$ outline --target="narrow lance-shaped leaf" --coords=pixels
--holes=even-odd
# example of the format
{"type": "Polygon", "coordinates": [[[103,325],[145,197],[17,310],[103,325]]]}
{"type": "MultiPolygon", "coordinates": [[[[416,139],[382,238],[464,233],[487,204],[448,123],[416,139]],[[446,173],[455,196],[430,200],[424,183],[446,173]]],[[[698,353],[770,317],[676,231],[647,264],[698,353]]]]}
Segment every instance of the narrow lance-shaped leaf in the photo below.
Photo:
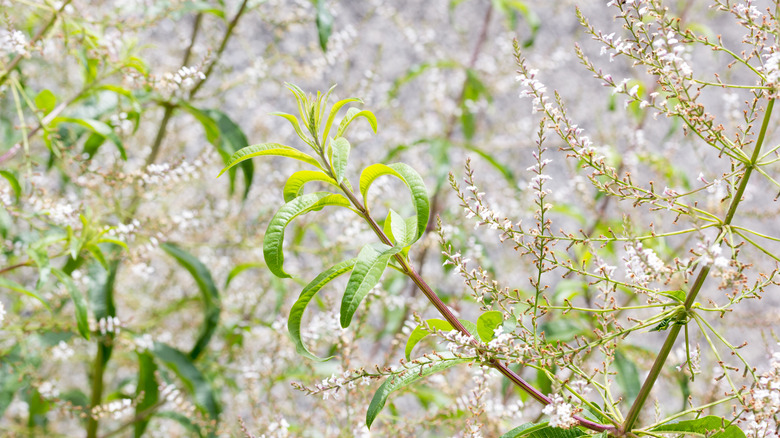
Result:
{"type": "Polygon", "coordinates": [[[188,356],[193,360],[197,359],[205,349],[219,323],[219,317],[221,309],[220,304],[220,298],[218,290],[207,267],[195,257],[184,250],[174,243],[167,242],[160,245],[163,250],[171,256],[192,275],[201,293],[204,305],[204,319],[199,337],[188,356]]]}
{"type": "Polygon", "coordinates": [[[26,288],[20,284],[6,278],[0,277],[0,288],[6,288],[29,296],[39,301],[47,310],[51,311],[50,305],[46,299],[35,291],[30,290],[26,288]]]}
{"type": "Polygon", "coordinates": [[[389,262],[390,257],[399,252],[401,248],[388,246],[380,243],[367,244],[359,253],[357,259],[346,288],[342,301],[340,313],[340,320],[342,327],[347,328],[350,324],[353,316],[362,300],[373,287],[377,285],[389,262]]]}
{"type": "Polygon", "coordinates": [[[318,32],[318,37],[321,48],[323,52],[327,51],[328,40],[332,31],[333,17],[328,9],[325,0],[314,0],[316,11],[316,24],[318,32]]]}
{"type": "Polygon", "coordinates": [[[61,117],[56,117],[52,122],[52,124],[65,123],[72,123],[80,125],[101,136],[108,138],[113,143],[114,143],[118,150],[122,159],[127,161],[127,157],[125,149],[120,139],[109,125],[98,120],[90,119],[84,119],[61,117]]]}
{"type": "Polygon", "coordinates": [[[374,114],[368,110],[361,110],[357,108],[350,108],[344,118],[340,123],[336,133],[334,137],[343,137],[350,124],[358,117],[364,117],[369,123],[374,133],[377,133],[377,120],[374,114]]]}
{"type": "Polygon", "coordinates": [[[311,299],[326,285],[335,278],[352,269],[358,259],[354,258],[349,260],[341,262],[322,272],[317,277],[304,287],[297,300],[291,308],[288,323],[288,331],[296,347],[296,351],[301,355],[314,360],[322,361],[330,358],[320,358],[309,351],[302,341],[301,330],[301,326],[302,316],[311,299]]]}
{"type": "MultiPolygon", "coordinates": [[[[238,125],[226,114],[216,109],[198,109],[185,102],[179,104],[200,121],[204,129],[208,141],[216,148],[226,165],[234,153],[249,145],[246,136],[238,125]]],[[[244,193],[244,199],[248,195],[254,175],[254,164],[250,161],[245,161],[240,164],[244,177],[245,184],[244,193]]],[[[230,182],[230,193],[234,191],[235,174],[237,169],[233,168],[229,170],[230,182]]]]}
{"type": "Polygon", "coordinates": [[[254,268],[264,268],[266,264],[258,262],[249,262],[247,263],[243,263],[236,266],[229,272],[227,277],[225,281],[224,289],[226,289],[234,278],[241,273],[246,270],[254,268]]]}
{"type": "Polygon", "coordinates": [[[385,175],[391,175],[396,177],[403,181],[410,190],[416,213],[416,226],[417,232],[414,241],[418,240],[425,232],[430,214],[430,206],[426,187],[422,178],[416,171],[409,166],[403,163],[395,163],[388,166],[380,163],[367,166],[360,175],[359,188],[365,204],[367,200],[368,191],[373,182],[379,177],[385,175]]]}
{"type": "MultiPolygon", "coordinates": [[[[405,356],[407,360],[411,360],[411,353],[416,345],[423,339],[432,333],[432,331],[424,328],[423,326],[417,326],[412,332],[409,337],[405,349],[405,356]]],[[[447,320],[433,318],[426,320],[426,323],[430,329],[435,329],[441,331],[449,331],[454,330],[452,326],[447,320]]],[[[460,319],[461,324],[477,339],[477,326],[473,323],[467,320],[460,319]]]]}
{"type": "Polygon", "coordinates": [[[323,172],[319,171],[311,171],[306,170],[293,173],[287,180],[283,189],[283,194],[285,202],[289,202],[301,195],[305,184],[312,181],[320,181],[331,185],[335,188],[339,187],[337,182],[332,178],[323,172]]]}
{"type": "Polygon", "coordinates": [[[139,368],[138,377],[138,381],[136,391],[136,400],[140,399],[135,408],[136,415],[139,416],[139,420],[134,422],[134,438],[141,438],[149,422],[149,416],[140,416],[148,409],[155,405],[159,399],[159,392],[157,380],[155,376],[157,369],[153,356],[147,352],[138,352],[138,359],[139,368]],[[140,398],[143,392],[143,399],[140,398]]]}
{"type": "Polygon", "coordinates": [[[332,153],[331,164],[336,181],[340,184],[343,180],[347,167],[350,150],[350,144],[344,137],[338,137],[331,143],[332,153]]]}
{"type": "MultiPolygon", "coordinates": [[[[500,437],[501,438],[518,438],[522,437],[537,438],[576,438],[581,436],[588,435],[585,432],[578,428],[563,429],[549,426],[549,422],[537,423],[539,424],[530,423],[526,423],[511,430],[500,437]]],[[[593,438],[598,438],[600,435],[592,435],[593,438]]]]}
{"type": "Polygon", "coordinates": [[[472,358],[457,358],[447,353],[438,353],[443,359],[433,362],[427,359],[419,359],[417,364],[408,368],[402,375],[394,375],[389,377],[380,387],[374,395],[367,411],[366,420],[366,425],[370,428],[377,416],[384,406],[390,394],[415,382],[425,377],[445,370],[456,365],[463,363],[470,362],[472,358]]]}
{"type": "Polygon", "coordinates": [[[3,176],[7,180],[11,187],[14,193],[17,203],[22,192],[21,186],[16,177],[13,173],[7,170],[0,170],[0,176],[3,176]]]}
{"type": "Polygon", "coordinates": [[[298,216],[313,211],[317,211],[329,205],[349,207],[350,203],[348,199],[341,195],[325,192],[316,192],[300,196],[285,204],[279,209],[271,220],[264,235],[263,250],[265,261],[270,271],[278,277],[283,278],[291,277],[283,269],[284,256],[283,251],[284,235],[287,225],[298,216]]]}
{"type": "Polygon", "coordinates": [[[415,217],[407,218],[406,219],[394,210],[390,208],[385,223],[384,232],[395,242],[395,246],[405,248],[412,244],[415,240],[416,234],[417,233],[416,226],[417,221],[415,217]]]}
{"type": "Polygon", "coordinates": [[[302,131],[298,118],[291,114],[280,112],[274,112],[270,114],[282,117],[289,121],[293,127],[297,135],[307,144],[314,149],[316,149],[316,144],[310,140],[308,136],[302,131]]]}
{"type": "Polygon", "coordinates": [[[363,101],[357,98],[349,98],[336,102],[331,108],[330,113],[326,121],[323,132],[323,139],[327,139],[334,120],[337,113],[343,106],[351,102],[356,102],[363,103],[363,101]]]}
{"type": "Polygon", "coordinates": [[[37,245],[27,249],[27,253],[37,266],[39,274],[37,283],[36,284],[36,289],[40,289],[43,284],[45,284],[48,279],[51,269],[50,260],[46,248],[39,245],[37,245]]]}
{"type": "Polygon", "coordinates": [[[216,419],[220,412],[220,407],[210,384],[192,361],[189,356],[182,352],[161,342],[155,342],[154,347],[152,351],[155,357],[176,374],[182,381],[187,390],[194,395],[196,406],[209,415],[212,419],[216,419]]]}
{"type": "Polygon", "coordinates": [[[745,434],[739,427],[720,417],[716,416],[708,416],[697,419],[691,420],[685,420],[674,423],[666,424],[655,427],[650,430],[653,432],[676,433],[704,436],[712,438],[745,438],[745,434]]]}
{"type": "Polygon", "coordinates": [[[88,313],[86,301],[83,295],[71,278],[71,277],[60,269],[55,268],[51,270],[54,274],[69,292],[75,308],[75,315],[77,323],[77,328],[80,335],[89,341],[90,335],[88,319],[88,313]]]}
{"type": "Polygon", "coordinates": [[[315,158],[296,149],[291,147],[275,143],[265,143],[245,147],[233,154],[230,158],[227,166],[219,173],[218,177],[236,165],[246,160],[259,156],[279,156],[293,158],[299,160],[316,167],[322,169],[321,165],[315,158]]]}

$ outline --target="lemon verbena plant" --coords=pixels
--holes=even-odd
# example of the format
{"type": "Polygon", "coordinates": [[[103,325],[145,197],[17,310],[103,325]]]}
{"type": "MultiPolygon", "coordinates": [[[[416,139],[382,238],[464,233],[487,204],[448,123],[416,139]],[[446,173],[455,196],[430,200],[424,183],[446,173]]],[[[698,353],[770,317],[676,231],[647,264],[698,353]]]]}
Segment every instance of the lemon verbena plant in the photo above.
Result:
{"type": "MultiPolygon", "coordinates": [[[[300,354],[314,360],[327,360],[310,351],[300,333],[304,312],[317,293],[339,276],[349,274],[339,312],[341,327],[350,327],[359,307],[389,268],[407,277],[439,313],[438,319],[414,316],[417,326],[406,335],[405,357],[396,368],[355,369],[312,388],[296,385],[308,393],[334,392],[359,380],[384,379],[367,408],[366,424],[370,427],[394,391],[414,385],[423,378],[462,364],[501,374],[522,397],[542,403],[538,419],[505,432],[504,437],[535,436],[574,437],[589,434],[620,436],[660,436],[668,433],[726,437],[777,437],[780,396],[780,359],[774,354],[769,371],[751,365],[750,359],[713,320],[748,311],[750,302],[777,288],[777,237],[740,220],[752,180],[772,188],[750,194],[776,200],[777,146],[773,146],[773,107],[779,86],[777,10],[717,1],[714,7],[747,29],[744,52],[730,47],[720,39],[698,33],[660,0],[609,1],[623,29],[608,34],[596,29],[579,10],[579,21],[611,60],[627,58],[635,76],[618,81],[595,64],[578,44],[574,50],[587,71],[625,100],[626,114],[640,127],[656,124],[659,132],[674,132],[681,125],[693,169],[677,170],[648,151],[626,150],[616,154],[595,143],[568,113],[563,96],[549,91],[514,43],[522,97],[530,97],[539,123],[522,198],[531,204],[533,226],[503,216],[491,206],[469,161],[466,165],[465,189],[451,173],[450,181],[467,219],[497,234],[499,241],[519,252],[516,271],[528,274],[528,286],[503,287],[492,267],[469,268],[471,261],[452,240],[452,226],[438,222],[445,267],[462,278],[480,312],[463,319],[415,269],[413,248],[429,227],[431,202],[422,178],[410,165],[375,163],[364,168],[357,179],[350,179],[348,129],[357,118],[365,118],[376,133],[377,120],[370,111],[350,107],[336,126],[339,110],[359,99],[343,99],[328,107],[329,92],[310,96],[292,84],[299,115],[276,113],[289,121],[308,151],[270,142],[236,151],[223,171],[256,156],[291,157],[311,167],[291,174],[283,187],[284,203],[273,216],[264,234],[263,251],[268,269],[280,279],[291,276],[284,269],[285,230],[296,217],[328,208],[346,208],[367,224],[377,240],[365,243],[356,256],[330,266],[304,286],[288,317],[288,331],[300,354]],[[557,161],[569,164],[569,171],[591,184],[583,192],[598,213],[588,225],[573,231],[555,230],[554,222],[570,225],[573,201],[554,198],[548,168],[557,161]],[[408,189],[412,208],[391,210],[381,218],[373,213],[368,194],[374,181],[383,176],[398,178],[408,189]],[[722,90],[736,90],[746,95],[742,119],[720,124],[702,96],[722,90]],[[725,83],[717,72],[698,72],[695,56],[702,49],[723,56],[735,82],[725,83]],[[707,358],[713,359],[714,375],[703,397],[690,391],[707,358]],[[433,338],[448,346],[411,359],[423,338],[433,338]],[[682,408],[669,408],[663,395],[679,387],[685,399],[682,408]],[[668,184],[662,191],[649,174],[663,173],[668,184]],[[624,214],[617,222],[606,215],[611,208],[624,214]],[[699,187],[693,187],[686,173],[698,173],[699,187]],[[559,154],[547,148],[553,133],[559,154]],[[643,224],[633,211],[654,219],[643,224]],[[326,190],[305,191],[310,182],[326,190]],[[533,383],[520,375],[536,374],[533,383]]],[[[671,134],[651,138],[663,145],[671,134]]]]}

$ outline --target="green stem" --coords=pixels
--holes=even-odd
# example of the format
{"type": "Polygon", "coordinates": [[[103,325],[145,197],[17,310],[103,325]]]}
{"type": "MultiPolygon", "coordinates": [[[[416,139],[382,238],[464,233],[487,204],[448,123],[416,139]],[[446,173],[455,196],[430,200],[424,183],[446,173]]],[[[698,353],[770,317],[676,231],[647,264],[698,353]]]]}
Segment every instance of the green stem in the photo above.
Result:
{"type": "MultiPolygon", "coordinates": [[[[636,399],[632,405],[621,428],[622,434],[631,431],[639,416],[640,412],[665,364],[669,354],[675,343],[682,326],[674,323],[670,329],[666,339],[647,377],[644,382],[636,399]]],[[[769,99],[757,141],[750,162],[746,164],[745,171],[727,212],[726,217],[720,225],[720,232],[715,242],[717,245],[722,239],[725,231],[730,225],[744,194],[750,177],[759,157],[771,116],[774,103],[774,99],[769,99]]],[[[686,313],[690,310],[710,271],[710,266],[704,266],[700,271],[688,293],[684,304],[686,313]]]]}
{"type": "MultiPolygon", "coordinates": [[[[105,340],[101,339],[98,344],[98,349],[93,366],[91,380],[91,390],[90,409],[93,409],[101,404],[104,384],[104,378],[105,366],[109,357],[108,350],[105,340]]],[[[90,411],[87,428],[87,438],[96,438],[99,424],[97,419],[90,411]]]]}

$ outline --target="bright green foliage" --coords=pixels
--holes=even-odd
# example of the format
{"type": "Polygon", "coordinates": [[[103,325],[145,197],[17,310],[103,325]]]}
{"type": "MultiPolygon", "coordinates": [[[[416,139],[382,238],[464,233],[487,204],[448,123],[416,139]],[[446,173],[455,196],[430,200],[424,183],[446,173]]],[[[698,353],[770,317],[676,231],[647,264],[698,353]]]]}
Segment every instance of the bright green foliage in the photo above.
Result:
{"type": "Polygon", "coordinates": [[[298,299],[292,307],[290,313],[288,321],[288,330],[298,353],[313,360],[322,361],[330,358],[322,359],[310,352],[303,343],[301,336],[301,326],[302,316],[311,299],[328,283],[335,278],[352,269],[355,265],[357,259],[351,259],[337,264],[319,274],[317,277],[304,287],[298,299]]]}
{"type": "Polygon", "coordinates": [[[744,432],[738,427],[724,420],[723,418],[715,416],[706,416],[692,420],[686,420],[662,425],[653,428],[652,432],[673,433],[677,433],[697,436],[717,438],[745,438],[744,432]]]}
{"type": "Polygon", "coordinates": [[[501,438],[518,438],[522,437],[539,438],[576,438],[587,434],[585,432],[578,428],[565,429],[550,427],[547,422],[537,424],[533,423],[527,423],[515,428],[501,436],[501,438]]]}
{"type": "Polygon", "coordinates": [[[283,269],[284,256],[283,251],[284,236],[286,228],[293,219],[302,214],[320,210],[326,206],[336,206],[349,207],[349,200],[341,195],[324,192],[316,192],[300,196],[283,205],[276,213],[269,223],[264,236],[263,250],[266,263],[270,271],[278,277],[283,278],[291,277],[283,269]]]}
{"type": "Polygon", "coordinates": [[[360,192],[363,196],[364,203],[366,203],[368,191],[375,180],[381,176],[386,175],[391,175],[396,177],[406,184],[410,190],[412,197],[417,219],[416,227],[417,231],[414,241],[421,237],[426,229],[430,213],[430,205],[426,189],[423,181],[419,174],[406,164],[400,163],[396,163],[388,165],[377,163],[367,167],[362,171],[359,182],[359,186],[360,192]]]}
{"type": "Polygon", "coordinates": [[[484,342],[488,342],[494,338],[494,330],[504,322],[502,312],[496,311],[489,311],[481,314],[477,321],[477,330],[482,341],[484,342]]]}
{"type": "Polygon", "coordinates": [[[390,257],[398,253],[403,248],[397,247],[392,247],[379,243],[367,244],[359,253],[355,264],[348,282],[341,306],[340,319],[341,325],[345,328],[349,326],[353,316],[363,298],[368,294],[372,288],[378,284],[381,277],[388,264],[390,257]]]}
{"type": "Polygon", "coordinates": [[[204,319],[199,337],[188,356],[193,360],[197,359],[204,351],[219,323],[219,317],[221,309],[219,292],[207,267],[199,260],[175,244],[168,242],[161,244],[161,248],[170,255],[192,275],[200,291],[204,306],[204,319]]]}
{"type": "MultiPolygon", "coordinates": [[[[431,331],[421,326],[417,326],[408,337],[405,349],[405,356],[407,360],[411,360],[411,353],[416,345],[423,339],[432,333],[431,331]]],[[[434,318],[425,321],[429,328],[441,331],[450,331],[454,329],[448,321],[442,319],[434,318]]],[[[477,326],[472,322],[465,320],[459,320],[469,332],[477,338],[477,326]]]]}
{"type": "Polygon", "coordinates": [[[434,362],[429,359],[423,358],[418,359],[401,374],[391,375],[380,387],[374,395],[368,408],[366,416],[366,424],[369,428],[373,423],[379,413],[385,405],[390,394],[409,385],[418,381],[423,378],[443,371],[454,366],[462,363],[471,362],[473,358],[458,358],[446,353],[438,353],[443,359],[434,362]]]}

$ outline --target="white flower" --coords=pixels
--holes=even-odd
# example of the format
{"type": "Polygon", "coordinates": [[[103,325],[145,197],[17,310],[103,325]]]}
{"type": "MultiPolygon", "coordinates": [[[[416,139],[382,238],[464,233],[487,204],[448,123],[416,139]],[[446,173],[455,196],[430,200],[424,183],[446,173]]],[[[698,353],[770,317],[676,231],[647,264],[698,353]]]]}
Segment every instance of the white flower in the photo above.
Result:
{"type": "Polygon", "coordinates": [[[134,339],[136,346],[137,351],[141,352],[145,351],[150,350],[154,347],[154,340],[150,334],[144,334],[141,336],[139,336],[134,339]]]}
{"type": "Polygon", "coordinates": [[[4,320],[5,316],[6,313],[5,308],[2,302],[0,302],[0,324],[2,324],[4,320]]]}
{"type": "Polygon", "coordinates": [[[75,354],[74,350],[64,341],[60,341],[56,346],[51,349],[51,353],[52,357],[55,361],[62,361],[66,360],[75,354]]]}
{"type": "Polygon", "coordinates": [[[38,387],[38,391],[41,396],[48,399],[55,398],[59,396],[59,391],[56,386],[53,382],[47,380],[41,383],[38,387]]]}
{"type": "Polygon", "coordinates": [[[543,412],[546,415],[550,416],[549,426],[565,429],[569,429],[578,423],[573,417],[574,410],[572,405],[564,401],[563,397],[557,394],[551,395],[551,403],[544,407],[543,412]]]}
{"type": "Polygon", "coordinates": [[[21,31],[15,30],[2,30],[0,33],[0,52],[4,52],[9,54],[14,53],[21,55],[25,55],[28,53],[26,49],[27,44],[27,40],[25,36],[21,31]]]}

